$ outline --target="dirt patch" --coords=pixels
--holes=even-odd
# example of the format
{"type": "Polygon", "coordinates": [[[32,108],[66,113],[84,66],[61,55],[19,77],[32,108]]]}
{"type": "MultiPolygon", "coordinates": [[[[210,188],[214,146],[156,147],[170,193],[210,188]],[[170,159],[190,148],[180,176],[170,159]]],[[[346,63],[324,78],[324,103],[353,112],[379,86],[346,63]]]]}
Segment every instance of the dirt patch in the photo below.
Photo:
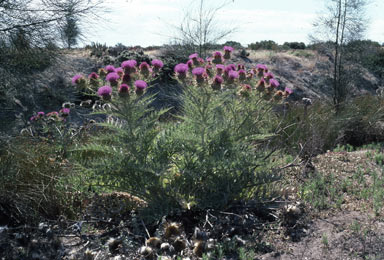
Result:
{"type": "Polygon", "coordinates": [[[333,216],[327,218],[314,220],[307,231],[307,235],[302,241],[295,243],[289,242],[280,244],[282,253],[281,255],[275,253],[266,254],[260,258],[266,260],[279,259],[283,260],[304,259],[339,259],[384,259],[384,253],[382,250],[384,243],[384,232],[383,228],[384,222],[381,220],[373,218],[366,214],[356,211],[349,212],[341,212],[333,216]]]}

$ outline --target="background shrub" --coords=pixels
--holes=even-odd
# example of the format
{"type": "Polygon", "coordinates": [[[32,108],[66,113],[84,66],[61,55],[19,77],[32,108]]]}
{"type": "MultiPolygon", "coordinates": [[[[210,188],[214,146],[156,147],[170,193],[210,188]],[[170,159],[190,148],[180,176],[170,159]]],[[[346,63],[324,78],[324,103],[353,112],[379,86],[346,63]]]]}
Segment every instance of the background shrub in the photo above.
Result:
{"type": "Polygon", "coordinates": [[[282,47],[284,48],[285,47],[291,49],[306,49],[306,47],[305,43],[301,42],[285,42],[282,47]]]}
{"type": "Polygon", "coordinates": [[[76,176],[72,165],[67,159],[56,153],[56,146],[51,143],[33,138],[27,137],[18,137],[9,141],[3,142],[0,157],[0,209],[7,225],[36,224],[41,218],[56,219],[60,216],[64,216],[68,218],[74,218],[80,211],[82,201],[80,191],[80,176],[76,176]]]}
{"type": "Polygon", "coordinates": [[[353,98],[343,103],[342,107],[338,113],[335,112],[332,104],[318,101],[311,105],[306,105],[302,103],[290,104],[284,113],[281,127],[284,129],[278,137],[277,145],[284,147],[285,151],[294,155],[301,152],[302,158],[310,158],[328,150],[332,150],[339,145],[349,145],[357,147],[374,142],[380,142],[384,141],[383,131],[384,125],[383,111],[384,107],[382,96],[366,95],[353,98]]]}
{"type": "Polygon", "coordinates": [[[277,43],[271,40],[266,40],[262,41],[249,44],[248,47],[249,48],[252,50],[277,50],[279,47],[277,43]]]}

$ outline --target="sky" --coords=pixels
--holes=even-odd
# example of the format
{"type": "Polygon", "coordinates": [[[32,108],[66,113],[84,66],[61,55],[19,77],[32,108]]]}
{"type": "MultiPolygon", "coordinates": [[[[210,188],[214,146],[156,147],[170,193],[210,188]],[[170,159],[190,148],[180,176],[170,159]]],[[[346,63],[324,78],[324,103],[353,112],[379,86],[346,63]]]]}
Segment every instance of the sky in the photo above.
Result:
{"type": "MultiPolygon", "coordinates": [[[[314,20],[325,10],[325,0],[271,0],[267,1],[255,0],[229,0],[228,4],[217,12],[216,18],[218,28],[236,28],[236,31],[221,41],[223,43],[228,40],[238,41],[245,46],[251,43],[263,40],[272,40],[280,44],[295,41],[309,43],[308,35],[312,32],[314,20]]],[[[92,34],[88,34],[84,44],[92,42],[105,43],[109,46],[113,46],[119,43],[129,46],[140,45],[144,47],[152,45],[161,45],[169,43],[175,33],[175,27],[181,24],[186,10],[190,10],[191,3],[200,0],[108,0],[109,13],[102,14],[102,19],[94,21],[92,34]]],[[[365,38],[384,43],[384,0],[374,0],[366,7],[366,13],[369,21],[365,38]]],[[[207,6],[214,7],[223,2],[223,0],[205,0],[207,6]]]]}

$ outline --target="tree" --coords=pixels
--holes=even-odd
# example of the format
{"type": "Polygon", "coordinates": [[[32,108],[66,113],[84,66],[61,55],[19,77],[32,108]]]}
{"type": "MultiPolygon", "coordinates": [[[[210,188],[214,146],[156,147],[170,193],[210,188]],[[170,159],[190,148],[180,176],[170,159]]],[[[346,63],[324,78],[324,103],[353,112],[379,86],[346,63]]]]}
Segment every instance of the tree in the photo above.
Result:
{"type": "Polygon", "coordinates": [[[221,4],[214,7],[207,6],[205,0],[200,0],[198,1],[193,1],[188,9],[184,13],[183,19],[179,26],[175,26],[176,32],[175,39],[176,43],[196,48],[200,56],[206,56],[207,45],[214,44],[228,36],[236,30],[236,28],[226,28],[218,25],[217,18],[219,11],[232,2],[233,1],[223,1],[221,4]],[[197,3],[194,6],[193,3],[197,3]]]}
{"type": "Polygon", "coordinates": [[[69,24],[73,28],[74,22],[77,24],[80,20],[89,17],[94,18],[102,9],[103,0],[0,0],[0,39],[9,44],[7,41],[16,32],[21,29],[28,35],[32,45],[42,47],[47,41],[54,42],[58,41],[57,35],[58,29],[62,28],[64,24],[69,24]]]}
{"type": "Polygon", "coordinates": [[[79,3],[75,0],[68,0],[66,1],[68,2],[64,3],[66,11],[65,19],[63,21],[60,27],[61,35],[62,40],[64,44],[69,49],[74,46],[78,43],[78,39],[81,35],[81,31],[79,25],[79,19],[76,15],[76,4],[79,3]]]}
{"type": "MultiPolygon", "coordinates": [[[[72,22],[71,17],[77,18],[77,21],[84,21],[84,19],[90,19],[94,20],[103,11],[102,0],[0,0],[0,105],[2,109],[0,112],[0,122],[9,129],[13,126],[17,125],[17,119],[16,115],[20,115],[20,107],[13,101],[16,100],[25,109],[28,111],[36,108],[35,90],[38,86],[34,85],[34,74],[41,71],[50,66],[56,57],[58,57],[57,47],[61,42],[61,35],[60,26],[66,23],[67,21],[72,22]],[[68,13],[68,5],[69,1],[73,2],[73,9],[68,13]]],[[[73,40],[75,35],[72,33],[70,45],[74,44],[73,40]]],[[[25,113],[25,120],[28,113],[25,113]]]]}
{"type": "Polygon", "coordinates": [[[315,21],[314,26],[317,31],[317,36],[311,36],[313,41],[318,42],[319,40],[318,35],[323,42],[328,40],[333,42],[333,51],[332,55],[333,59],[333,71],[332,75],[333,83],[333,101],[337,110],[339,106],[347,97],[348,72],[345,66],[346,63],[345,58],[346,48],[348,43],[355,40],[361,39],[366,29],[367,20],[366,20],[364,11],[368,3],[368,0],[326,0],[327,6],[326,4],[327,13],[323,16],[321,16],[315,21]]]}

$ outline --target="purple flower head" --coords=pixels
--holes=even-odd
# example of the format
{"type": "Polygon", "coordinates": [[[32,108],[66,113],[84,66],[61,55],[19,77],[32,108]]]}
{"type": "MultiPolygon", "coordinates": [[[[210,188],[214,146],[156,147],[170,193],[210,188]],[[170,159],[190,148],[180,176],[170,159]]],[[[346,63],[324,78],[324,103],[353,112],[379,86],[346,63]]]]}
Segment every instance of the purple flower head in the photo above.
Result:
{"type": "Polygon", "coordinates": [[[143,62],[139,65],[139,69],[142,70],[149,70],[150,67],[148,63],[147,62],[143,62]]]}
{"type": "Polygon", "coordinates": [[[119,67],[115,69],[115,72],[120,76],[118,77],[122,78],[124,74],[124,70],[120,67],[119,67]]]}
{"type": "Polygon", "coordinates": [[[213,90],[220,90],[221,88],[221,84],[223,83],[223,79],[220,75],[216,75],[214,78],[212,83],[211,86],[213,90]]]}
{"type": "Polygon", "coordinates": [[[193,67],[193,61],[192,60],[188,60],[186,64],[189,66],[187,67],[192,69],[193,67]]]}
{"type": "Polygon", "coordinates": [[[78,74],[76,75],[72,78],[72,84],[78,84],[80,79],[84,77],[80,74],[78,74]]]}
{"type": "Polygon", "coordinates": [[[257,64],[256,67],[257,70],[261,70],[268,71],[268,69],[266,65],[262,64],[257,64]]]}
{"type": "Polygon", "coordinates": [[[121,66],[123,69],[128,68],[134,68],[138,65],[137,64],[136,60],[125,60],[127,61],[123,61],[121,64],[121,66]]]}
{"type": "Polygon", "coordinates": [[[224,48],[223,48],[225,52],[223,58],[227,60],[231,58],[231,53],[234,49],[230,46],[224,46],[224,48]]]}
{"type": "Polygon", "coordinates": [[[241,70],[241,69],[245,70],[245,66],[242,64],[238,64],[237,66],[237,70],[241,70]]]}
{"type": "Polygon", "coordinates": [[[233,70],[229,70],[228,72],[225,72],[224,77],[226,79],[226,83],[229,84],[233,84],[235,80],[236,79],[240,76],[239,75],[237,71],[233,70]]]}
{"type": "Polygon", "coordinates": [[[226,66],[224,70],[227,75],[230,71],[234,70],[236,69],[232,67],[234,66],[230,66],[233,64],[230,64],[226,66]]]}
{"type": "Polygon", "coordinates": [[[33,121],[37,120],[37,117],[35,116],[31,116],[33,117],[29,117],[31,118],[28,120],[33,121]]]}
{"type": "Polygon", "coordinates": [[[213,57],[213,58],[212,62],[216,64],[222,64],[223,62],[223,60],[222,53],[218,51],[216,52],[214,52],[213,57]]]}
{"type": "Polygon", "coordinates": [[[164,65],[162,61],[158,59],[153,59],[151,63],[154,68],[159,69],[163,67],[164,65]]]}
{"type": "Polygon", "coordinates": [[[264,77],[268,80],[267,81],[270,79],[273,79],[274,77],[274,75],[270,72],[266,72],[268,73],[264,73],[264,77]]]}
{"type": "Polygon", "coordinates": [[[216,58],[222,58],[222,53],[220,51],[216,51],[215,53],[214,51],[213,57],[216,58]]]}
{"type": "Polygon", "coordinates": [[[221,64],[218,64],[216,65],[217,73],[221,75],[223,72],[225,68],[225,66],[221,64]]]}
{"type": "Polygon", "coordinates": [[[143,62],[139,65],[140,73],[147,77],[151,71],[149,64],[147,62],[143,62]]]}
{"type": "Polygon", "coordinates": [[[264,78],[261,78],[257,84],[257,85],[256,89],[260,92],[263,92],[265,89],[265,82],[264,78]]]}
{"type": "Polygon", "coordinates": [[[197,59],[198,58],[198,54],[196,53],[189,55],[189,59],[197,59]]]}
{"type": "Polygon", "coordinates": [[[37,113],[37,117],[42,117],[46,114],[45,113],[41,111],[37,113]]]}
{"type": "Polygon", "coordinates": [[[246,71],[244,69],[241,69],[238,71],[239,77],[240,80],[245,80],[247,77],[246,71]]]}
{"type": "Polygon", "coordinates": [[[235,49],[233,47],[229,46],[224,46],[223,49],[225,52],[231,52],[235,49]]]}
{"type": "Polygon", "coordinates": [[[135,89],[135,93],[139,96],[140,96],[145,93],[144,92],[147,87],[147,83],[145,81],[141,80],[137,80],[136,82],[135,80],[135,84],[134,82],[136,88],[135,89]]]}
{"type": "Polygon", "coordinates": [[[205,62],[203,58],[199,58],[197,59],[199,63],[199,65],[201,65],[205,64],[205,62]]]}
{"type": "Polygon", "coordinates": [[[210,66],[212,63],[213,58],[211,57],[209,57],[207,58],[206,59],[207,62],[210,66]]]}
{"type": "Polygon", "coordinates": [[[121,67],[124,69],[125,73],[129,74],[130,73],[134,73],[136,70],[137,63],[136,60],[126,60],[121,63],[121,67]]]}
{"type": "Polygon", "coordinates": [[[213,80],[214,83],[218,84],[222,84],[223,83],[223,79],[220,75],[216,75],[213,80]]]}
{"type": "Polygon", "coordinates": [[[196,76],[202,76],[204,74],[205,70],[205,69],[201,67],[196,67],[198,68],[194,68],[192,71],[192,74],[196,76]]]}
{"type": "Polygon", "coordinates": [[[108,73],[115,72],[115,67],[112,65],[107,65],[105,68],[105,69],[108,73]]]}
{"type": "Polygon", "coordinates": [[[129,95],[129,91],[130,89],[129,85],[125,84],[121,84],[118,91],[120,97],[127,97],[129,95]]]}
{"type": "Polygon", "coordinates": [[[289,95],[293,93],[293,90],[290,88],[286,87],[285,90],[285,92],[289,95]]]}
{"type": "Polygon", "coordinates": [[[234,64],[229,64],[225,67],[231,68],[231,70],[236,70],[236,65],[234,64]]]}
{"type": "Polygon", "coordinates": [[[54,111],[47,113],[47,116],[50,117],[58,117],[59,115],[60,114],[56,111],[54,111]]]}
{"type": "Polygon", "coordinates": [[[112,94],[112,88],[109,86],[103,86],[98,89],[97,94],[104,99],[108,100],[108,98],[109,100],[112,94]]]}
{"type": "Polygon", "coordinates": [[[230,79],[234,79],[239,78],[239,73],[237,71],[233,70],[231,70],[230,72],[229,70],[228,76],[230,79]]]}
{"type": "Polygon", "coordinates": [[[95,72],[91,72],[93,73],[89,74],[88,78],[90,79],[94,79],[94,80],[99,78],[99,75],[95,72]]]}
{"type": "Polygon", "coordinates": [[[120,92],[118,93],[128,93],[130,89],[129,85],[125,84],[121,84],[118,91],[120,92]]]}
{"type": "Polygon", "coordinates": [[[175,72],[179,74],[185,74],[188,70],[189,68],[187,64],[179,63],[181,64],[177,64],[174,69],[175,72]]]}
{"type": "Polygon", "coordinates": [[[134,84],[135,84],[136,89],[140,89],[143,90],[147,88],[147,83],[145,81],[141,80],[136,80],[134,84]]]}
{"type": "Polygon", "coordinates": [[[65,117],[69,115],[70,113],[70,109],[68,108],[63,108],[59,111],[61,115],[61,116],[65,117]]]}
{"type": "Polygon", "coordinates": [[[276,79],[272,78],[270,80],[270,85],[275,88],[276,88],[280,85],[278,81],[276,79]]]}
{"type": "Polygon", "coordinates": [[[111,72],[113,73],[109,73],[106,77],[106,80],[110,82],[112,85],[112,83],[116,84],[120,77],[119,74],[115,73],[117,72],[111,72]]]}

